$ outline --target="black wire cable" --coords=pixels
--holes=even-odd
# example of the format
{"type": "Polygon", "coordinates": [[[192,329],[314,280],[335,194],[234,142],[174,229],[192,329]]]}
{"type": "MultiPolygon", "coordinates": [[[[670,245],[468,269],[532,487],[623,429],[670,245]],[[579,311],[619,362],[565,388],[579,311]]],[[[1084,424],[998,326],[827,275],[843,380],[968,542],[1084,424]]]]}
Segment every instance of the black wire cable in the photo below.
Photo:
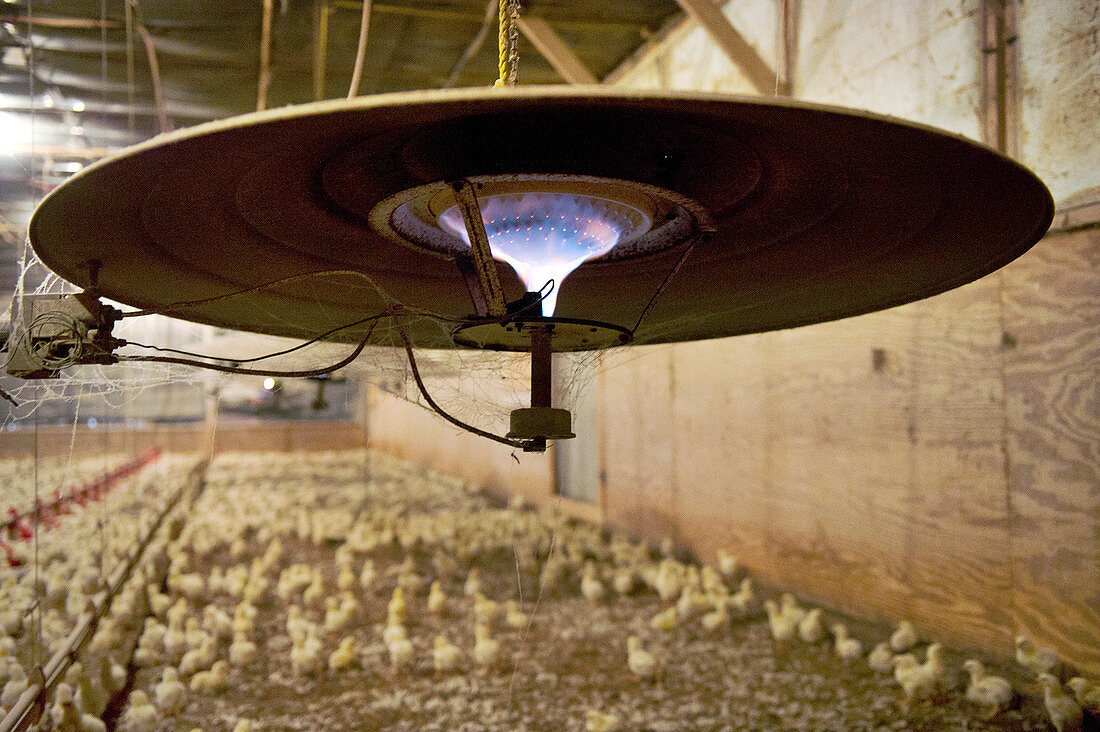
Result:
{"type": "Polygon", "coordinates": [[[395,327],[402,339],[413,376],[418,388],[428,405],[437,413],[447,421],[464,430],[474,434],[511,447],[521,449],[527,447],[527,442],[500,436],[466,423],[451,415],[440,407],[429,394],[423,382],[417,366],[411,343],[395,312],[393,318],[395,327]]]}
{"type": "Polygon", "coordinates": [[[174,348],[144,344],[126,340],[126,345],[149,349],[216,361],[224,361],[236,364],[251,363],[291,353],[300,350],[323,340],[334,333],[386,317],[389,312],[384,312],[337,327],[294,346],[283,350],[256,357],[240,359],[207,355],[174,348]]]}
{"type": "Polygon", "coordinates": [[[701,240],[706,234],[700,233],[695,238],[690,241],[679,259],[668,273],[656,291],[647,303],[630,332],[632,338],[644,319],[671,281],[683,266],[693,251],[695,244],[701,240]]]}
{"type": "Polygon", "coordinates": [[[173,357],[155,356],[119,356],[119,362],[144,362],[177,364],[196,367],[219,372],[255,376],[287,377],[288,378],[322,376],[349,365],[362,353],[369,341],[377,324],[377,319],[371,326],[366,335],[351,354],[335,364],[327,367],[316,369],[288,371],[264,369],[246,369],[173,357]]]}

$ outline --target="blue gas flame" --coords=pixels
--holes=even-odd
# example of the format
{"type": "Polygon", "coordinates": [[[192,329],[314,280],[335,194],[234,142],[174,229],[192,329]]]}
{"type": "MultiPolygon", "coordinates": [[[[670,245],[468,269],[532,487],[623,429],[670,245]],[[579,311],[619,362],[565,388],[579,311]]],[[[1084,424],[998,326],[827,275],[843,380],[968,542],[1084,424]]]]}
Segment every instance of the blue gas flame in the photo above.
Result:
{"type": "MultiPolygon", "coordinates": [[[[536,192],[492,195],[486,196],[479,202],[493,257],[511,265],[528,291],[540,291],[552,279],[555,285],[542,302],[542,314],[547,317],[553,314],[562,281],[585,261],[605,254],[624,238],[648,229],[652,221],[645,213],[626,204],[593,196],[568,193],[536,192]]],[[[453,206],[439,216],[439,226],[470,243],[459,207],[453,206]]]]}

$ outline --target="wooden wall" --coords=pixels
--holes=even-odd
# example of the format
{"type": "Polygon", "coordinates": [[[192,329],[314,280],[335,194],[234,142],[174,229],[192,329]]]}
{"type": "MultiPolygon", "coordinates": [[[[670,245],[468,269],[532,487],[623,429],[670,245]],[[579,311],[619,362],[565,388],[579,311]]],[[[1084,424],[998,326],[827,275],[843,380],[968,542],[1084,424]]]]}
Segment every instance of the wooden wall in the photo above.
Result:
{"type": "MultiPolygon", "coordinates": [[[[154,424],[139,428],[127,428],[111,425],[101,425],[93,430],[81,425],[74,431],[71,426],[39,426],[36,437],[34,427],[25,425],[18,431],[0,433],[0,458],[34,455],[36,448],[40,456],[62,456],[71,454],[76,458],[107,453],[135,453],[154,444],[169,452],[208,452],[211,448],[211,432],[202,422],[174,424],[154,424]]],[[[329,450],[352,449],[366,445],[367,434],[364,426],[347,422],[281,421],[221,421],[213,432],[214,451],[260,451],[329,450]]]]}
{"type": "Polygon", "coordinates": [[[367,411],[369,423],[370,446],[405,460],[467,480],[473,485],[504,495],[517,494],[536,502],[543,502],[553,494],[552,464],[548,453],[525,453],[460,430],[425,408],[370,386],[367,411]]]}
{"type": "Polygon", "coordinates": [[[639,349],[609,358],[600,376],[604,517],[657,541],[666,534],[690,545],[706,559],[720,546],[733,551],[759,576],[817,602],[867,618],[911,619],[928,635],[960,645],[1011,653],[1013,636],[1021,632],[1057,648],[1080,667],[1100,673],[1100,229],[1048,236],[1027,256],[993,276],[924,302],[836,323],[735,339],[639,349]]]}

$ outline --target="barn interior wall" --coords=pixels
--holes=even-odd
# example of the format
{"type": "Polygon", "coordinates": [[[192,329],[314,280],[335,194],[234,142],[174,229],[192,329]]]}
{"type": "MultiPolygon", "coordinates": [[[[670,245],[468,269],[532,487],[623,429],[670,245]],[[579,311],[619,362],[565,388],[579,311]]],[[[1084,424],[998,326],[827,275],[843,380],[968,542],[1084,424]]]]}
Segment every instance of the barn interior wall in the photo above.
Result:
{"type": "MultiPolygon", "coordinates": [[[[1019,261],[979,282],[922,302],[839,322],[742,338],[642,349],[644,356],[608,360],[600,376],[603,430],[604,518],[657,539],[669,534],[710,558],[719,546],[735,552],[759,576],[817,601],[861,616],[894,620],[908,616],[929,636],[1009,654],[1015,634],[1030,635],[1095,673],[1100,667],[1100,342],[1100,234],[1094,229],[1049,236],[1019,261]]],[[[976,139],[981,136],[978,1],[911,3],[870,0],[862,2],[800,4],[793,90],[795,98],[867,109],[932,124],[976,139]]],[[[1100,117],[1096,37],[1100,14],[1094,3],[1072,1],[1020,4],[1020,158],[1044,178],[1058,201],[1100,183],[1094,131],[1100,117]]],[[[748,81],[695,24],[687,22],[620,77],[621,85],[750,93],[748,81]]],[[[776,63],[776,2],[728,2],[724,12],[770,65],[776,63]]]]}

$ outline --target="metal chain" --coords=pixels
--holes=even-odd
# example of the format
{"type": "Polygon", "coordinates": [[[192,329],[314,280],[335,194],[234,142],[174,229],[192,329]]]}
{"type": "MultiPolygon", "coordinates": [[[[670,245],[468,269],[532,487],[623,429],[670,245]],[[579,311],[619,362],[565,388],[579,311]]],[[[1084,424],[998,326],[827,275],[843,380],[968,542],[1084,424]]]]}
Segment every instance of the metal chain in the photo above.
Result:
{"type": "Polygon", "coordinates": [[[518,49],[519,40],[518,35],[519,0],[507,0],[509,8],[508,27],[508,75],[505,81],[508,86],[514,86],[517,82],[519,58],[518,49]]]}

